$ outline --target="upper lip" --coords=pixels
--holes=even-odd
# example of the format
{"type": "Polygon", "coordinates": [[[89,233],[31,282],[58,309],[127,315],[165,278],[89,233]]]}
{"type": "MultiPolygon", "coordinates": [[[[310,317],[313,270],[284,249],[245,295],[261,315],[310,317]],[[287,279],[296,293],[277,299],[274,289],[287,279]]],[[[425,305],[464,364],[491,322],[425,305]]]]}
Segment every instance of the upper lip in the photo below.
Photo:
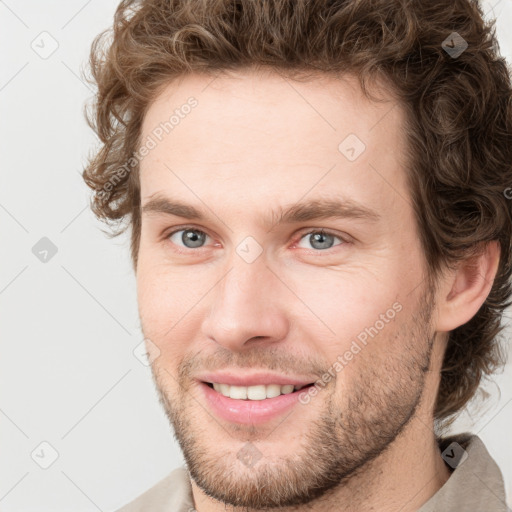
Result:
{"type": "Polygon", "coordinates": [[[238,375],[231,372],[223,371],[212,373],[205,373],[195,376],[198,380],[211,383],[219,383],[237,386],[268,385],[272,384],[285,385],[304,386],[315,382],[316,378],[310,378],[296,377],[266,372],[264,373],[246,373],[243,375],[238,375]]]}

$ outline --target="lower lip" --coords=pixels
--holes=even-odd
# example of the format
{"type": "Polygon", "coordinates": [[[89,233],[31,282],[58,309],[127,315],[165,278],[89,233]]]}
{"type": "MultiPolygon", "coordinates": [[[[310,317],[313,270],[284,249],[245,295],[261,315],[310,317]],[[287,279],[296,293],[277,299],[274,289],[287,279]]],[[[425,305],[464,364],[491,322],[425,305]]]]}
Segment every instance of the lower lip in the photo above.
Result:
{"type": "Polygon", "coordinates": [[[306,388],[272,398],[267,398],[263,400],[251,400],[233,399],[225,396],[215,390],[202,381],[200,385],[210,406],[219,417],[227,421],[244,424],[260,424],[268,421],[276,417],[290,409],[298,403],[300,393],[304,392],[306,388]]]}

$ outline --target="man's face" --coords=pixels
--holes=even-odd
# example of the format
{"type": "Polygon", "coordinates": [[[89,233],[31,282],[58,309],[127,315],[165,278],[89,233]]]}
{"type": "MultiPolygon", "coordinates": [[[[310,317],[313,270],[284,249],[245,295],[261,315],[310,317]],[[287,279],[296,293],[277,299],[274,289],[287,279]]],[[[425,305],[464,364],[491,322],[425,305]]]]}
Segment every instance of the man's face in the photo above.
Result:
{"type": "MultiPolygon", "coordinates": [[[[189,76],[168,86],[150,106],[143,124],[142,140],[162,138],[141,163],[142,224],[137,273],[139,312],[150,355],[154,379],[194,482],[209,496],[233,505],[262,508],[306,503],[342,483],[383,452],[414,416],[426,387],[434,331],[429,325],[432,299],[425,281],[424,259],[414,221],[403,161],[402,109],[394,103],[371,104],[361,95],[355,80],[317,79],[298,83],[279,76],[242,72],[230,77],[189,76]],[[210,374],[220,372],[252,381],[266,372],[268,384],[287,377],[291,383],[315,383],[311,388],[277,397],[253,400],[224,397],[204,382],[217,382],[210,374]],[[346,202],[346,216],[311,216],[307,206],[329,201],[346,202]],[[165,201],[195,207],[203,218],[186,218],[186,211],[173,209],[165,201]],[[300,203],[306,205],[281,219],[279,214],[300,203]],[[178,108],[172,127],[162,132],[162,126],[178,108]],[[193,108],[182,108],[192,96],[197,102],[193,108]],[[373,211],[374,215],[361,215],[362,210],[373,211]]],[[[243,389],[221,387],[226,391],[245,393],[243,389]]],[[[224,375],[217,380],[225,384],[229,377],[224,375]]]]}

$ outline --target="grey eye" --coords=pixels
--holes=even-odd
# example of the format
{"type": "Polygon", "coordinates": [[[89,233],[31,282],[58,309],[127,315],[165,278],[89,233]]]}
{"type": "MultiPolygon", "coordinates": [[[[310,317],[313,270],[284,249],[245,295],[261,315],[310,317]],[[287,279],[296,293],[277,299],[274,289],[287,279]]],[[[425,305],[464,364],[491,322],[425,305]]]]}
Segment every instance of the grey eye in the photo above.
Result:
{"type": "Polygon", "coordinates": [[[187,228],[185,229],[178,230],[169,235],[169,239],[174,243],[178,245],[183,244],[184,247],[191,249],[201,247],[205,240],[207,236],[204,232],[194,229],[187,228]],[[181,236],[178,234],[181,233],[181,236]]]}
{"type": "Polygon", "coordinates": [[[322,250],[329,249],[334,246],[333,241],[336,239],[341,240],[340,238],[334,235],[318,230],[320,231],[313,231],[304,235],[299,243],[299,247],[303,240],[308,240],[311,245],[314,249],[322,250]]]}

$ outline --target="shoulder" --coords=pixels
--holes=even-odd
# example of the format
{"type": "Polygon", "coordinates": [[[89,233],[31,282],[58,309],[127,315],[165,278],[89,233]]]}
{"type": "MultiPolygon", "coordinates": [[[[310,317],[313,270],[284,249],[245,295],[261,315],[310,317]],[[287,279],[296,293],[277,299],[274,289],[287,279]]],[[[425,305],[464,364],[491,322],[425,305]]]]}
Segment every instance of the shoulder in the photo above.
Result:
{"type": "Polygon", "coordinates": [[[436,494],[422,506],[418,512],[425,512],[471,510],[485,510],[489,512],[507,512],[503,477],[499,468],[482,441],[478,436],[467,433],[463,433],[437,440],[443,460],[452,470],[451,476],[436,494]]]}
{"type": "Polygon", "coordinates": [[[115,512],[141,512],[149,510],[153,512],[162,512],[171,510],[178,512],[189,512],[193,508],[193,504],[190,481],[188,472],[185,467],[178,467],[163,479],[132,501],[115,512]]]}

